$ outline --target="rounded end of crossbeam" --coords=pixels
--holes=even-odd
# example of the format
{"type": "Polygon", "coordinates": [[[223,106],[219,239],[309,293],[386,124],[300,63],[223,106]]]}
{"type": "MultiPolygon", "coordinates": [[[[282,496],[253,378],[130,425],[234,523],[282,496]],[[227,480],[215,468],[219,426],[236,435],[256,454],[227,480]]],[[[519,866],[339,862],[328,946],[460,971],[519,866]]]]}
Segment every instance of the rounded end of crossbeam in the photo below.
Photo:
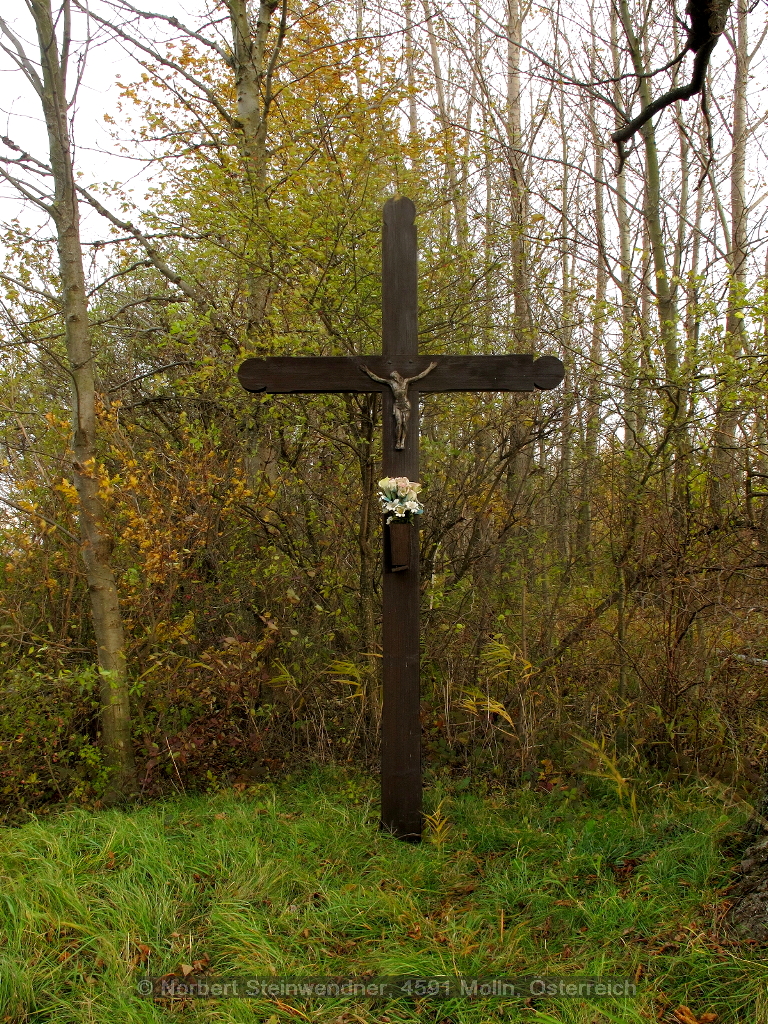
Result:
{"type": "Polygon", "coordinates": [[[535,360],[533,366],[535,387],[541,390],[552,390],[563,382],[565,371],[564,365],[561,360],[553,356],[542,356],[535,360]]]}
{"type": "Polygon", "coordinates": [[[389,225],[396,223],[407,226],[413,225],[416,214],[416,208],[412,200],[406,197],[401,197],[398,199],[391,198],[384,204],[383,211],[383,219],[389,225]]]}
{"type": "Polygon", "coordinates": [[[254,365],[259,365],[258,361],[254,359],[246,359],[240,366],[237,371],[238,380],[243,388],[247,391],[254,393],[261,393],[266,391],[267,385],[253,379],[254,365]]]}

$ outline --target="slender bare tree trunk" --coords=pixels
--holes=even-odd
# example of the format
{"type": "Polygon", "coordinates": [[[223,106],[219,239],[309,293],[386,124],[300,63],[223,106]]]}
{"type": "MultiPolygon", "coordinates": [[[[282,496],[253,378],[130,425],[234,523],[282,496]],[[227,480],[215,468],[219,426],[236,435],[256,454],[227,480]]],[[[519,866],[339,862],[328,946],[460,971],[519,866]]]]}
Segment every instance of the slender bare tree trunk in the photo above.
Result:
{"type": "MultiPolygon", "coordinates": [[[[506,148],[509,179],[509,218],[510,266],[514,344],[518,351],[528,351],[534,342],[531,329],[530,290],[525,242],[525,235],[528,212],[528,201],[522,133],[522,96],[520,62],[521,58],[523,17],[519,0],[507,0],[507,18],[506,31],[507,43],[506,148]]],[[[516,455],[511,460],[507,482],[508,494],[515,504],[521,506],[525,504],[530,471],[534,452],[529,430],[522,423],[523,417],[530,416],[531,400],[527,395],[515,400],[516,419],[510,434],[516,455]]]]}
{"type": "Polygon", "coordinates": [[[443,135],[445,151],[445,165],[449,186],[451,204],[454,212],[456,241],[461,245],[467,244],[468,232],[466,200],[463,191],[459,172],[455,138],[450,114],[448,97],[446,95],[434,22],[435,15],[432,11],[429,0],[423,0],[423,5],[433,67],[437,100],[437,118],[443,135]]]}
{"type": "MultiPolygon", "coordinates": [[[[256,24],[252,27],[247,0],[226,0],[230,16],[232,43],[230,62],[235,81],[240,151],[245,180],[250,190],[252,206],[251,221],[257,225],[261,211],[267,178],[267,130],[270,111],[274,101],[273,76],[286,31],[287,0],[282,0],[276,41],[269,54],[267,44],[276,2],[259,3],[256,24]]],[[[273,284],[271,274],[252,269],[247,275],[247,290],[248,330],[257,329],[262,323],[269,310],[273,284]]]]}
{"type": "MultiPolygon", "coordinates": [[[[573,490],[572,469],[574,390],[575,383],[567,367],[562,390],[562,411],[557,503],[555,511],[556,531],[558,547],[563,558],[568,563],[571,557],[572,495],[573,490]]],[[[565,353],[572,351],[574,328],[574,304],[576,293],[574,286],[574,242],[571,238],[571,217],[569,213],[570,162],[569,141],[567,133],[563,133],[561,140],[562,174],[560,192],[560,257],[562,342],[565,353]]],[[[561,123],[565,122],[564,94],[562,87],[559,91],[559,116],[561,123]]],[[[578,223],[574,223],[574,235],[578,234],[578,223]]]]}
{"type": "MultiPolygon", "coordinates": [[[[686,340],[682,345],[676,340],[676,344],[680,349],[678,356],[680,387],[678,398],[680,406],[674,440],[675,457],[673,487],[676,514],[680,520],[690,514],[690,480],[692,464],[692,450],[690,426],[693,416],[695,399],[686,384],[690,379],[691,368],[695,365],[695,356],[686,340]]],[[[688,134],[683,125],[682,103],[678,103],[674,106],[678,131],[681,184],[677,209],[677,231],[674,250],[671,256],[671,277],[670,290],[674,308],[677,314],[682,268],[690,231],[689,216],[691,147],[688,134]]],[[[679,47],[677,27],[673,32],[675,48],[679,47]]]]}
{"type": "Polygon", "coordinates": [[[519,344],[524,347],[530,340],[529,286],[525,250],[525,232],[527,217],[527,193],[522,145],[522,125],[520,57],[521,53],[523,20],[519,0],[507,0],[507,142],[511,192],[510,197],[511,253],[515,327],[519,344]]]}
{"type": "MultiPolygon", "coordinates": [[[[746,283],[748,209],[745,198],[745,175],[748,132],[747,123],[747,89],[750,60],[748,51],[747,0],[737,0],[735,51],[733,127],[730,182],[731,192],[731,242],[727,260],[730,277],[729,299],[727,308],[725,349],[729,364],[742,354],[745,336],[742,310],[746,283]]],[[[738,494],[736,479],[738,471],[736,434],[739,418],[732,375],[726,366],[718,400],[709,484],[710,507],[716,517],[721,517],[738,494]]]]}
{"type": "Polygon", "coordinates": [[[418,135],[418,117],[416,99],[416,87],[412,4],[413,0],[405,0],[406,33],[405,38],[405,55],[408,92],[409,131],[412,143],[418,135]]]}
{"type": "MultiPolygon", "coordinates": [[[[624,439],[625,452],[629,454],[637,445],[639,418],[637,414],[636,401],[638,361],[635,340],[635,304],[636,298],[632,276],[632,250],[630,233],[631,225],[626,178],[627,168],[625,164],[618,173],[616,183],[616,202],[620,260],[621,318],[622,345],[621,350],[622,377],[624,382],[623,397],[624,439]]],[[[621,66],[618,43],[618,17],[615,5],[612,5],[610,18],[611,46],[614,83],[614,102],[618,110],[624,106],[621,82],[621,66]]],[[[617,116],[616,127],[620,127],[617,116]]]]}
{"type": "MultiPolygon", "coordinates": [[[[665,399],[664,430],[668,432],[670,443],[665,449],[665,458],[669,459],[666,476],[669,484],[669,497],[676,519],[684,517],[686,494],[688,440],[686,436],[687,396],[681,380],[678,335],[678,319],[674,279],[667,261],[661,203],[661,178],[654,123],[650,119],[640,130],[644,145],[645,173],[644,221],[647,228],[653,274],[653,288],[659,323],[659,334],[663,358],[662,386],[665,399]]],[[[651,88],[642,44],[635,33],[630,20],[627,0],[620,0],[619,15],[626,35],[642,107],[651,101],[651,88]]],[[[672,271],[676,264],[673,256],[672,271]]]]}
{"type": "Polygon", "coordinates": [[[591,563],[591,523],[592,485],[596,472],[597,446],[600,428],[600,388],[604,322],[606,317],[607,273],[604,184],[604,155],[602,134],[597,124],[594,98],[590,98],[590,119],[594,156],[594,188],[596,247],[595,293],[589,356],[589,378],[587,389],[585,438],[578,529],[578,546],[581,556],[587,563],[591,563]]]}
{"type": "MultiPolygon", "coordinates": [[[[661,215],[660,172],[657,146],[653,124],[649,120],[641,131],[643,139],[646,159],[645,164],[645,215],[648,227],[650,246],[655,276],[655,291],[660,323],[660,330],[665,360],[665,368],[669,376],[676,376],[678,365],[677,336],[676,325],[677,315],[667,267],[661,215]]],[[[620,12],[638,85],[641,107],[647,105],[651,101],[650,87],[640,42],[633,29],[629,14],[627,0],[621,0],[620,12]]]]}
{"type": "Polygon", "coordinates": [[[651,257],[654,274],[654,289],[659,318],[659,326],[664,356],[664,367],[668,377],[674,380],[677,374],[679,360],[676,325],[677,315],[666,262],[661,212],[660,173],[655,134],[652,128],[644,132],[646,185],[645,194],[645,215],[647,223],[651,257]]]}
{"type": "Polygon", "coordinates": [[[94,377],[94,355],[91,344],[80,234],[79,212],[67,119],[66,79],[69,44],[68,7],[64,8],[62,50],[60,54],[49,0],[30,0],[39,46],[42,87],[39,93],[45,117],[55,195],[51,211],[56,228],[66,345],[72,392],[74,482],[79,498],[82,546],[101,676],[101,736],[106,765],[112,770],[104,800],[111,803],[136,789],[123,625],[115,579],[109,559],[113,545],[99,492],[99,468],[96,457],[96,399],[94,377]]]}
{"type": "MultiPolygon", "coordinates": [[[[638,298],[632,273],[631,213],[627,195],[627,167],[625,163],[618,172],[616,186],[617,223],[619,239],[621,307],[621,372],[623,384],[624,456],[623,473],[625,492],[636,505],[638,498],[638,457],[642,451],[645,420],[644,408],[640,395],[646,343],[644,333],[650,315],[651,297],[647,283],[648,269],[648,241],[647,224],[643,224],[643,238],[640,272],[640,324],[636,323],[638,298]]],[[[625,522],[625,533],[615,553],[617,579],[617,644],[618,666],[617,696],[621,700],[625,699],[629,678],[629,665],[626,642],[627,606],[627,577],[623,560],[634,546],[634,528],[631,518],[625,522]]],[[[610,18],[611,47],[614,82],[613,97],[617,111],[625,107],[622,84],[618,34],[619,12],[612,3],[610,18]]]]}
{"type": "Polygon", "coordinates": [[[494,335],[494,323],[495,303],[500,290],[496,254],[496,247],[498,240],[498,233],[494,215],[494,199],[495,193],[493,176],[494,158],[489,129],[489,113],[487,99],[482,92],[480,96],[483,151],[482,176],[484,191],[483,271],[483,287],[481,339],[482,351],[488,351],[487,346],[494,335]]]}
{"type": "MultiPolygon", "coordinates": [[[[686,291],[685,333],[687,348],[692,352],[698,348],[700,316],[699,305],[700,284],[699,280],[702,238],[702,224],[705,206],[705,188],[698,188],[696,195],[696,202],[694,218],[691,234],[691,262],[686,291]]],[[[700,131],[699,155],[702,163],[708,158],[705,154],[706,141],[702,124],[700,131]]]]}

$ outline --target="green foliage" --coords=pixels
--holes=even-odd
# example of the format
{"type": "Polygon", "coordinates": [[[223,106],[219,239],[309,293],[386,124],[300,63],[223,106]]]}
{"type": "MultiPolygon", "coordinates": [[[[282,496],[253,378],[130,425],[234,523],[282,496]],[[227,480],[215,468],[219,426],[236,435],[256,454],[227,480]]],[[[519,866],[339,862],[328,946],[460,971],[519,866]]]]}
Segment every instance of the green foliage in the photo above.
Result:
{"type": "Polygon", "coordinates": [[[93,718],[98,705],[99,678],[94,668],[88,664],[76,670],[61,669],[54,676],[37,668],[33,662],[25,662],[4,674],[0,688],[0,793],[2,804],[14,811],[35,807],[47,802],[94,800],[102,793],[107,781],[107,776],[93,730],[93,718]]]}
{"type": "MultiPolygon", "coordinates": [[[[401,112],[408,93],[395,52],[349,35],[344,8],[302,8],[281,56],[279,115],[271,119],[263,194],[246,185],[237,130],[184,80],[149,64],[139,82],[123,85],[123,117],[131,110],[136,147],[151,147],[158,158],[146,212],[134,218],[195,298],[164,279],[135,239],[116,232],[93,262],[91,316],[100,396],[97,477],[107,515],[126,634],[140,780],[145,797],[275,773],[297,758],[375,761],[380,713],[380,540],[374,488],[380,461],[381,407],[375,396],[246,396],[235,379],[236,366],[247,354],[363,354],[378,350],[381,324],[380,207],[394,193],[417,199],[420,248],[420,348],[425,353],[564,349],[569,379],[555,393],[425,395],[422,413],[422,700],[427,766],[536,783],[547,759],[558,773],[578,772],[584,756],[577,736],[603,750],[631,751],[664,772],[702,774],[745,792],[762,772],[766,746],[768,614],[763,602],[768,531],[764,344],[767,282],[735,283],[715,260],[706,274],[680,274],[674,285],[688,296],[676,380],[667,380],[657,317],[624,319],[618,294],[597,302],[589,245],[575,247],[570,291],[564,287],[559,195],[569,195],[554,161],[528,189],[525,238],[531,325],[515,323],[513,248],[506,164],[488,137],[467,135],[463,190],[483,162],[484,200],[466,211],[469,235],[459,238],[447,164],[460,129],[432,124],[404,139],[401,112]],[[710,502],[717,415],[736,410],[741,418],[733,442],[732,492],[716,516],[710,502]],[[684,398],[670,434],[670,395],[678,386],[684,398]],[[598,327],[603,353],[595,363],[587,345],[598,327]]],[[[10,682],[20,671],[26,696],[9,709],[0,744],[24,746],[24,757],[7,764],[0,802],[14,807],[99,797],[102,767],[88,762],[98,738],[93,698],[43,681],[76,678],[96,654],[79,547],[78,503],[71,479],[70,427],[53,246],[15,221],[5,229],[1,436],[0,673],[10,682]],[[67,753],[47,766],[59,719],[68,724],[67,753]]],[[[173,54],[232,111],[237,103],[231,69],[190,42],[173,54]]],[[[117,208],[130,201],[116,186],[103,198],[117,208]]],[[[471,82],[476,111],[488,99],[471,82]]]]}

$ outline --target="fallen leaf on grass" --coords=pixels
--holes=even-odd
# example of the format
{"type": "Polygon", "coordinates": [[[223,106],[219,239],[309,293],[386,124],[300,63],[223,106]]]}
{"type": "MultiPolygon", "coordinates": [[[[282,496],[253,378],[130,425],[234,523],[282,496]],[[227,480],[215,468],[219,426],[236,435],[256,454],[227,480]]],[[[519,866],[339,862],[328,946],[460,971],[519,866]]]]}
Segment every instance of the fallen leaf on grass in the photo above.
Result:
{"type": "Polygon", "coordinates": [[[688,1006],[682,1005],[673,1011],[674,1018],[681,1024],[713,1024],[717,1019],[717,1014],[712,1012],[705,1013],[698,1017],[688,1006]]]}
{"type": "Polygon", "coordinates": [[[625,858],[611,865],[610,868],[616,881],[623,881],[629,878],[636,870],[641,863],[641,859],[631,858],[625,858]]]}
{"type": "Polygon", "coordinates": [[[452,887],[449,895],[453,897],[473,893],[478,887],[477,883],[473,882],[461,884],[452,887]]]}
{"type": "Polygon", "coordinates": [[[137,951],[131,959],[130,964],[135,967],[144,964],[149,960],[151,953],[150,947],[142,943],[137,944],[137,951]]]}
{"type": "Polygon", "coordinates": [[[198,974],[204,972],[210,964],[210,957],[205,953],[202,958],[194,960],[191,965],[183,963],[179,965],[179,969],[185,978],[186,978],[193,974],[198,974]]]}

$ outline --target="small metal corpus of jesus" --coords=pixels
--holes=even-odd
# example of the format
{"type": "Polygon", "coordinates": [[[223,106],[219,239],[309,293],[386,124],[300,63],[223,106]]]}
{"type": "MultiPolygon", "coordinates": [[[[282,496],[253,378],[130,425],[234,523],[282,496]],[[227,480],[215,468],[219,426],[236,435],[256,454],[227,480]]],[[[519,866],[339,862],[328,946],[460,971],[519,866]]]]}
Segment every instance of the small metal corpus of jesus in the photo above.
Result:
{"type": "Polygon", "coordinates": [[[387,385],[391,388],[394,400],[393,405],[393,416],[395,423],[395,450],[404,450],[411,405],[408,396],[408,385],[424,378],[439,364],[434,360],[426,369],[419,374],[409,378],[405,378],[396,370],[391,372],[389,379],[380,377],[375,374],[366,366],[360,367],[372,380],[387,385]]]}

